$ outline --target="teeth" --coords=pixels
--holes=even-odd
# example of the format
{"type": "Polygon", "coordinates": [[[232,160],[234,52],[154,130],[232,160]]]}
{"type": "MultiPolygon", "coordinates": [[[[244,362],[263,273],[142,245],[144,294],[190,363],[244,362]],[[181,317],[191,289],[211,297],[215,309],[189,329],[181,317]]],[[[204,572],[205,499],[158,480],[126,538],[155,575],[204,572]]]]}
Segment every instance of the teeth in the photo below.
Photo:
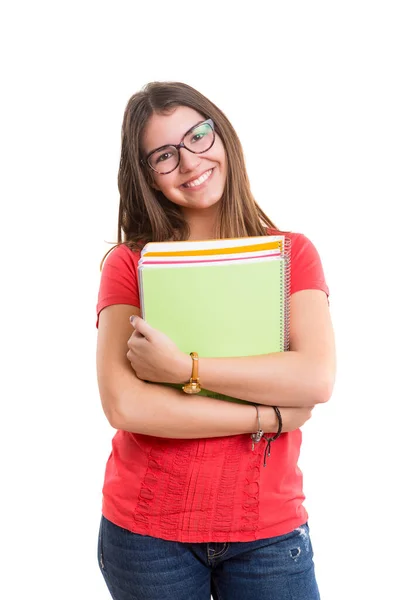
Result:
{"type": "Polygon", "coordinates": [[[212,170],[211,168],[210,170],[205,173],[195,180],[184,184],[184,187],[195,187],[199,185],[208,179],[211,174],[212,170]]]}

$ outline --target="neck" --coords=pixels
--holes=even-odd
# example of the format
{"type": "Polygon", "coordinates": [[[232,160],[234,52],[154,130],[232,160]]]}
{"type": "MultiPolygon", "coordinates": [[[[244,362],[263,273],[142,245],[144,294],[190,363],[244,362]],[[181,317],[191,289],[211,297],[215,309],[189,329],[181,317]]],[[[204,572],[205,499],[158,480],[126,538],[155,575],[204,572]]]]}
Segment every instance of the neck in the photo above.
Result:
{"type": "Polygon", "coordinates": [[[213,206],[207,209],[183,209],[184,216],[190,228],[190,233],[189,240],[198,240],[213,239],[215,236],[215,231],[219,216],[219,206],[213,206]]]}

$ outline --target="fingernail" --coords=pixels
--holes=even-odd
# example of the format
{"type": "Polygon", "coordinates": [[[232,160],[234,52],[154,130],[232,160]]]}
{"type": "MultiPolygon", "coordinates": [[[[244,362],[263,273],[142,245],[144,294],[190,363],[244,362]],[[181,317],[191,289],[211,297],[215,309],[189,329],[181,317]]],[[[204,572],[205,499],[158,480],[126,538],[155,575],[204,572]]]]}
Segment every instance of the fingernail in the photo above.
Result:
{"type": "Polygon", "coordinates": [[[130,316],[130,321],[133,325],[135,321],[135,319],[137,317],[134,316],[130,316]]]}

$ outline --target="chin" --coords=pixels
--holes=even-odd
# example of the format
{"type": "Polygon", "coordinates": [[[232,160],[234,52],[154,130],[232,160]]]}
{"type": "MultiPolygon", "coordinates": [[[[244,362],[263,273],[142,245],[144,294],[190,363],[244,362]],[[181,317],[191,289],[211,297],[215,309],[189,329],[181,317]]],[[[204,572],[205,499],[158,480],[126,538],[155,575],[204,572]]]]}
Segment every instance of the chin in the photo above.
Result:
{"type": "Polygon", "coordinates": [[[214,199],[200,199],[185,203],[186,208],[191,208],[208,209],[214,207],[216,207],[220,202],[221,198],[218,198],[214,199]]]}

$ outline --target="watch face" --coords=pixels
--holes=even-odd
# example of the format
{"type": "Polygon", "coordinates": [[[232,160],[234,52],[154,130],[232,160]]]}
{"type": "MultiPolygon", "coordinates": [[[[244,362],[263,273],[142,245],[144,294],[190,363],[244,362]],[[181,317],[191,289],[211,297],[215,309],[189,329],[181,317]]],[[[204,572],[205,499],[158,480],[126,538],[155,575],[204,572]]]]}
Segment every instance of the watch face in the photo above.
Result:
{"type": "Polygon", "coordinates": [[[184,386],[183,387],[183,391],[188,394],[196,394],[200,392],[201,391],[201,387],[199,383],[192,381],[184,386]]]}

